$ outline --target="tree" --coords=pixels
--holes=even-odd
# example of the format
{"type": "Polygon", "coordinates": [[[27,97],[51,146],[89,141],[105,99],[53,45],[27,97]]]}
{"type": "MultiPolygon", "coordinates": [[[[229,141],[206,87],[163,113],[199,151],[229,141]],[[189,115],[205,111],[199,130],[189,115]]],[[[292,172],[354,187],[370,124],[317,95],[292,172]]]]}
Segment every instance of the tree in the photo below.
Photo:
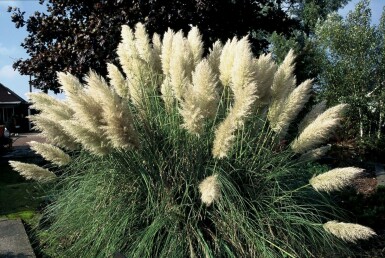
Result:
{"type": "Polygon", "coordinates": [[[379,26],[371,26],[371,11],[369,7],[369,0],[363,0],[357,4],[355,10],[349,13],[346,19],[336,14],[331,15],[325,23],[318,25],[316,34],[318,39],[320,49],[323,53],[323,70],[319,77],[319,83],[323,97],[326,98],[330,105],[338,103],[348,103],[351,107],[350,123],[355,132],[352,136],[359,136],[360,140],[366,137],[371,137],[375,133],[378,140],[382,136],[384,113],[384,102],[385,92],[384,88],[385,68],[385,10],[383,13],[379,26]]]}
{"type": "Polygon", "coordinates": [[[317,22],[321,22],[325,20],[329,14],[336,11],[347,4],[351,0],[300,0],[298,1],[290,1],[291,3],[287,8],[287,12],[296,17],[300,22],[300,26],[290,34],[283,34],[279,32],[274,32],[269,39],[271,45],[271,49],[277,61],[281,63],[287,53],[290,49],[294,49],[297,56],[296,63],[295,73],[299,81],[302,81],[308,78],[317,78],[322,68],[319,62],[316,61],[320,59],[317,44],[314,40],[315,29],[317,22]]]}
{"type": "MultiPolygon", "coordinates": [[[[289,15],[282,7],[288,2],[297,2],[292,0],[283,1],[265,0],[254,1],[248,0],[208,0],[204,1],[158,0],[143,1],[137,0],[127,2],[120,0],[106,1],[102,0],[89,2],[70,0],[48,0],[46,13],[37,12],[26,20],[22,11],[17,8],[8,8],[12,15],[12,20],[18,28],[26,25],[29,34],[21,45],[25,48],[30,57],[23,60],[17,60],[14,64],[14,68],[19,70],[21,74],[34,76],[31,84],[35,87],[45,91],[52,90],[56,93],[60,91],[56,78],[56,71],[67,71],[80,77],[89,70],[91,66],[100,74],[105,75],[106,71],[105,60],[113,63],[116,58],[116,53],[109,50],[117,47],[121,25],[126,24],[132,26],[138,22],[143,22],[150,34],[165,31],[169,27],[178,30],[188,31],[191,25],[196,25],[201,30],[206,49],[210,46],[214,39],[224,40],[236,36],[243,36],[249,33],[251,42],[256,53],[267,49],[268,45],[267,36],[276,31],[286,35],[299,26],[298,19],[289,15]]],[[[40,0],[41,5],[47,1],[40,0]]]]}

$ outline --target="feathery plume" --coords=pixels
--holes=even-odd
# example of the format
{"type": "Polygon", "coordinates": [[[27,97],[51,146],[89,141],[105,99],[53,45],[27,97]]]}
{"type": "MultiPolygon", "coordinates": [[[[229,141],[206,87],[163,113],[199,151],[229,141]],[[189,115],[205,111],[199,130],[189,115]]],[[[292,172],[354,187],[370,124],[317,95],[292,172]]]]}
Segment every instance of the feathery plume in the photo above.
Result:
{"type": "Polygon", "coordinates": [[[261,54],[258,59],[254,59],[255,65],[254,64],[256,71],[257,93],[258,98],[257,103],[258,107],[268,104],[270,102],[271,92],[271,88],[273,83],[274,75],[277,69],[277,66],[273,60],[271,54],[261,54]]]}
{"type": "Polygon", "coordinates": [[[184,123],[182,126],[190,132],[199,136],[203,129],[204,119],[215,117],[219,100],[219,97],[216,91],[217,79],[216,75],[212,71],[210,65],[206,59],[203,59],[197,66],[195,71],[192,76],[192,85],[188,89],[184,99],[181,103],[180,112],[184,119],[184,123]]]}
{"type": "Polygon", "coordinates": [[[154,66],[154,70],[156,74],[161,74],[162,72],[161,54],[162,52],[162,43],[159,34],[155,33],[154,32],[152,40],[153,50],[154,66]]]}
{"type": "Polygon", "coordinates": [[[119,99],[117,95],[111,94],[113,95],[109,97],[112,101],[104,103],[103,108],[103,115],[106,125],[101,127],[104,131],[105,137],[110,140],[113,147],[117,149],[139,148],[140,143],[139,136],[134,127],[133,123],[133,119],[132,115],[130,111],[127,107],[127,103],[119,99]]]}
{"type": "Polygon", "coordinates": [[[313,106],[313,107],[302,120],[299,124],[298,127],[299,132],[302,132],[305,127],[306,127],[312,122],[321,114],[325,111],[326,107],[326,100],[325,100],[321,102],[313,106]]]}
{"type": "Polygon", "coordinates": [[[234,99],[239,95],[238,91],[242,91],[243,87],[251,83],[255,80],[255,68],[254,64],[253,55],[251,51],[250,43],[248,41],[248,37],[246,36],[239,40],[233,49],[235,58],[232,65],[231,74],[231,82],[230,86],[234,94],[234,99]]]}
{"type": "Polygon", "coordinates": [[[314,177],[309,181],[310,185],[317,191],[323,191],[330,192],[335,190],[339,190],[348,185],[351,184],[352,180],[361,174],[364,170],[360,168],[352,167],[346,167],[344,168],[338,168],[330,170],[329,171],[314,177]]]}
{"type": "Polygon", "coordinates": [[[207,59],[209,63],[214,74],[219,75],[219,70],[220,58],[223,47],[221,42],[218,39],[213,45],[211,49],[209,51],[209,55],[208,53],[207,59]]]}
{"type": "MultiPolygon", "coordinates": [[[[36,114],[38,115],[29,116],[30,121],[34,123],[34,128],[41,131],[45,139],[49,142],[70,150],[75,150],[79,147],[75,139],[71,135],[67,134],[63,127],[61,126],[60,121],[53,120],[43,114],[36,114]]],[[[69,120],[62,120],[64,123],[69,120]]]]}
{"type": "Polygon", "coordinates": [[[236,137],[234,133],[237,129],[238,128],[236,122],[232,119],[231,112],[224,121],[222,121],[218,127],[215,132],[215,135],[212,152],[215,159],[216,158],[221,159],[227,157],[229,151],[233,145],[234,142],[236,137]]]}
{"type": "Polygon", "coordinates": [[[74,119],[81,122],[87,129],[95,133],[99,132],[99,127],[101,124],[102,118],[101,114],[102,110],[100,104],[85,91],[85,87],[81,84],[77,78],[70,74],[62,73],[58,73],[58,78],[63,90],[67,96],[68,102],[75,112],[74,115],[74,119]]]}
{"type": "Polygon", "coordinates": [[[211,69],[210,65],[206,59],[203,59],[197,66],[195,70],[192,75],[192,95],[195,96],[195,101],[201,109],[204,117],[209,118],[214,118],[216,114],[217,110],[217,106],[219,99],[219,97],[216,91],[216,86],[218,82],[217,76],[211,69]]]}
{"type": "Polygon", "coordinates": [[[269,106],[269,110],[267,116],[269,122],[273,125],[272,127],[274,128],[278,122],[278,117],[284,110],[283,106],[286,98],[295,88],[296,83],[296,79],[294,73],[294,60],[295,58],[293,50],[290,50],[283,62],[278,68],[274,76],[273,82],[271,88],[271,102],[269,106]]]}
{"type": "Polygon", "coordinates": [[[87,83],[87,93],[101,106],[107,102],[111,101],[111,99],[105,99],[111,96],[110,91],[111,93],[111,91],[107,83],[104,79],[104,78],[98,75],[95,71],[91,70],[90,71],[84,78],[87,83]]]}
{"type": "Polygon", "coordinates": [[[135,34],[134,32],[135,38],[135,45],[139,56],[142,60],[148,64],[148,66],[152,68],[154,65],[154,63],[153,50],[150,44],[150,40],[145,27],[142,23],[137,23],[135,27],[135,34]]]}
{"type": "Polygon", "coordinates": [[[30,164],[16,161],[9,161],[10,166],[15,170],[18,172],[27,179],[30,179],[42,182],[46,182],[51,181],[57,178],[55,174],[50,171],[39,166],[34,164],[30,164]]]}
{"type": "Polygon", "coordinates": [[[272,129],[279,134],[280,138],[284,138],[291,122],[295,119],[298,114],[302,109],[309,99],[312,85],[312,80],[306,80],[293,90],[287,98],[283,103],[281,112],[273,115],[277,116],[277,118],[272,119],[271,124],[272,129]]]}
{"type": "Polygon", "coordinates": [[[71,160],[70,156],[63,151],[59,148],[53,145],[45,143],[40,143],[35,141],[28,142],[28,143],[31,147],[32,151],[33,150],[39,154],[45,159],[59,166],[63,166],[68,164],[71,160]]]}
{"type": "Polygon", "coordinates": [[[77,143],[80,143],[83,147],[85,149],[96,155],[100,156],[108,154],[112,149],[111,145],[99,128],[99,132],[95,132],[88,129],[83,123],[76,121],[71,120],[61,123],[61,126],[65,129],[65,133],[69,135],[75,139],[77,143]]]}
{"type": "Polygon", "coordinates": [[[235,48],[237,44],[238,40],[235,36],[232,40],[228,40],[224,46],[220,57],[220,61],[219,68],[220,74],[219,78],[223,86],[229,86],[231,81],[231,75],[234,61],[235,57],[235,48]]]}
{"type": "Polygon", "coordinates": [[[187,36],[187,38],[192,54],[193,62],[195,67],[200,61],[201,61],[203,53],[203,48],[202,35],[200,34],[199,29],[195,26],[193,27],[192,27],[187,36]]]}
{"type": "Polygon", "coordinates": [[[110,140],[113,147],[119,149],[125,149],[131,147],[139,148],[139,137],[133,127],[133,119],[131,113],[123,99],[122,99],[113,91],[109,87],[103,78],[99,76],[94,72],[91,71],[85,79],[87,81],[89,93],[100,105],[102,110],[102,117],[104,122],[105,123],[98,127],[103,130],[105,137],[110,140]]]}
{"type": "Polygon", "coordinates": [[[218,176],[216,175],[211,175],[213,176],[206,177],[199,185],[199,190],[201,194],[201,200],[206,206],[210,206],[214,201],[218,201],[221,195],[220,182],[219,184],[218,176]]]}
{"type": "Polygon", "coordinates": [[[173,39],[175,35],[174,31],[170,29],[168,29],[168,31],[164,34],[163,39],[161,53],[161,59],[163,74],[167,76],[170,74],[170,64],[171,56],[173,51],[172,47],[173,43],[173,39]]]}
{"type": "Polygon", "coordinates": [[[292,150],[296,153],[303,153],[307,151],[316,147],[325,142],[325,141],[340,123],[344,110],[349,106],[345,104],[341,104],[328,109],[320,115],[302,131],[300,135],[292,142],[291,146],[292,150]]]}
{"type": "Polygon", "coordinates": [[[162,98],[165,102],[166,110],[170,110],[173,104],[174,100],[174,94],[172,88],[170,74],[170,63],[171,57],[173,50],[172,48],[174,35],[175,35],[174,31],[170,29],[168,29],[168,31],[164,34],[162,44],[161,53],[160,58],[161,56],[161,61],[163,73],[165,77],[161,86],[161,90],[162,98]]]}
{"type": "Polygon", "coordinates": [[[141,107],[145,92],[144,85],[149,86],[156,86],[144,83],[150,81],[153,72],[151,55],[148,51],[152,51],[150,45],[149,47],[148,38],[143,34],[147,34],[141,29],[145,29],[139,25],[138,26],[137,38],[135,40],[134,34],[128,26],[122,26],[122,41],[118,46],[117,53],[123,70],[127,78],[127,83],[129,90],[129,94],[134,105],[138,107],[141,107]],[[144,60],[143,58],[147,58],[149,60],[144,60]]]}
{"type": "Polygon", "coordinates": [[[190,83],[188,78],[191,71],[188,67],[189,65],[186,59],[186,54],[187,56],[190,48],[186,48],[186,42],[183,36],[182,31],[180,31],[174,35],[172,45],[172,51],[170,59],[170,80],[172,87],[174,95],[178,101],[182,100],[184,94],[187,86],[190,83]]]}
{"type": "Polygon", "coordinates": [[[161,85],[161,89],[162,98],[165,104],[166,109],[167,111],[171,110],[172,107],[174,103],[174,97],[172,88],[171,84],[171,80],[169,76],[166,76],[164,79],[162,84],[161,85]]]}
{"type": "Polygon", "coordinates": [[[243,126],[245,120],[251,112],[251,111],[256,99],[255,93],[256,89],[256,85],[254,83],[250,83],[241,90],[236,92],[238,93],[233,106],[230,110],[228,116],[222,121],[218,127],[215,132],[215,136],[213,145],[213,149],[212,153],[215,158],[222,158],[227,157],[229,151],[233,145],[235,138],[235,132],[243,126]]]}
{"type": "Polygon", "coordinates": [[[306,152],[300,156],[299,160],[302,161],[314,161],[319,159],[325,155],[331,148],[331,145],[326,145],[328,146],[323,146],[306,152]]]}
{"type": "Polygon", "coordinates": [[[61,121],[66,121],[72,118],[74,112],[72,108],[64,101],[57,100],[50,96],[44,93],[32,93],[28,95],[34,103],[33,107],[41,111],[38,115],[29,116],[29,118],[34,124],[34,128],[41,130],[47,141],[57,144],[62,147],[72,150],[77,148],[74,139],[65,134],[62,128],[59,123],[61,121]]]}
{"type": "Polygon", "coordinates": [[[132,60],[137,60],[139,54],[137,51],[135,44],[134,34],[130,27],[126,25],[122,25],[121,36],[122,40],[119,44],[117,49],[117,53],[122,68],[127,77],[132,77],[132,71],[135,65],[132,60]]]}
{"type": "Polygon", "coordinates": [[[282,63],[278,68],[274,76],[273,82],[271,87],[272,97],[275,99],[280,99],[288,95],[287,93],[292,91],[295,87],[296,83],[296,79],[294,73],[294,62],[295,58],[294,51],[290,50],[282,63]]]}
{"type": "Polygon", "coordinates": [[[78,79],[74,76],[68,73],[61,72],[57,72],[57,79],[61,86],[61,89],[65,92],[67,97],[70,96],[75,95],[84,88],[83,87],[83,86],[78,79]]]}
{"type": "Polygon", "coordinates": [[[129,98],[128,84],[124,77],[119,70],[115,65],[111,63],[107,63],[108,78],[110,79],[110,84],[114,89],[119,96],[123,98],[129,98]]]}
{"type": "Polygon", "coordinates": [[[51,117],[56,120],[62,120],[71,119],[74,112],[67,102],[58,100],[52,97],[45,93],[28,93],[27,95],[33,103],[32,107],[43,112],[51,117]]]}
{"type": "Polygon", "coordinates": [[[335,221],[329,221],[323,225],[323,227],[326,231],[343,240],[348,242],[352,242],[354,243],[358,240],[363,240],[368,239],[371,237],[375,236],[376,234],[371,228],[357,224],[351,223],[346,223],[335,221]]]}

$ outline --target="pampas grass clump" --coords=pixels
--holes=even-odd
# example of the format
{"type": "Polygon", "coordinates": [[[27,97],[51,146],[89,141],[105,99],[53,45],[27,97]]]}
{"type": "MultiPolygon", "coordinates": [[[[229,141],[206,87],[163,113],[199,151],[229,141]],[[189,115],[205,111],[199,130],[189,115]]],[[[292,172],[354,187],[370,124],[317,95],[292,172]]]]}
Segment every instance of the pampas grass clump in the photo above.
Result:
{"type": "Polygon", "coordinates": [[[218,40],[205,55],[199,30],[194,26],[186,37],[182,31],[175,32],[170,29],[161,37],[156,34],[151,38],[141,23],[133,30],[127,26],[122,27],[122,40],[117,49],[121,67],[108,63],[108,81],[92,71],[85,77],[84,84],[70,74],[58,72],[58,79],[67,98],[60,103],[44,94],[34,93],[31,97],[40,113],[30,118],[46,137],[48,144],[31,143],[33,149],[51,162],[58,176],[46,169],[11,161],[13,167],[27,177],[35,179],[57,179],[51,194],[53,202],[45,209],[46,227],[39,230],[40,239],[55,257],[109,257],[117,251],[131,257],[323,257],[350,253],[344,242],[349,234],[355,239],[373,234],[350,234],[347,226],[340,234],[325,222],[341,218],[322,192],[336,190],[349,183],[351,169],[334,171],[312,177],[305,162],[318,158],[329,149],[322,146],[339,123],[345,104],[325,110],[324,104],[318,105],[300,125],[300,135],[294,139],[286,132],[308,100],[313,81],[308,80],[298,85],[293,74],[295,56],[292,50],[281,65],[275,64],[270,55],[253,56],[247,37],[230,39],[223,45],[218,40]]]}

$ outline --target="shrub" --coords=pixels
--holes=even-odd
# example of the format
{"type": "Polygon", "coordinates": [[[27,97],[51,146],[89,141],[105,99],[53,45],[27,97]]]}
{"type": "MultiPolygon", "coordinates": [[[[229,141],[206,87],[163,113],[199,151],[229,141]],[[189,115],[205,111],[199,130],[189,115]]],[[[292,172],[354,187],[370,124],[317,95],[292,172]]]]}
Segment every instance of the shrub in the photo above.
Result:
{"type": "Polygon", "coordinates": [[[301,123],[299,134],[294,140],[286,131],[309,98],[312,83],[309,79],[296,87],[296,80],[293,74],[294,56],[292,50],[281,65],[275,65],[270,55],[252,56],[247,37],[229,40],[224,46],[217,41],[204,58],[200,33],[194,26],[186,37],[180,32],[167,31],[162,38],[155,34],[151,42],[142,24],[138,24],[134,33],[127,25],[122,27],[122,41],[117,49],[124,76],[116,65],[109,64],[109,83],[91,71],[85,79],[87,83],[83,85],[71,74],[58,73],[58,79],[68,99],[59,101],[43,94],[31,94],[34,106],[42,112],[30,118],[47,138],[48,145],[32,143],[33,148],[53,163],[52,167],[40,168],[37,174],[23,164],[12,162],[13,167],[30,178],[41,179],[45,173],[50,180],[56,173],[55,186],[52,191],[53,201],[46,209],[47,228],[41,230],[41,235],[46,237],[45,245],[55,250],[54,256],[73,257],[106,257],[118,251],[132,257],[304,257],[349,253],[345,242],[370,237],[375,233],[370,229],[359,225],[335,222],[342,216],[321,191],[331,192],[341,188],[363,170],[356,168],[341,168],[311,178],[311,161],[317,158],[329,148],[322,145],[339,122],[346,105],[340,105],[324,111],[320,106],[301,123]]]}

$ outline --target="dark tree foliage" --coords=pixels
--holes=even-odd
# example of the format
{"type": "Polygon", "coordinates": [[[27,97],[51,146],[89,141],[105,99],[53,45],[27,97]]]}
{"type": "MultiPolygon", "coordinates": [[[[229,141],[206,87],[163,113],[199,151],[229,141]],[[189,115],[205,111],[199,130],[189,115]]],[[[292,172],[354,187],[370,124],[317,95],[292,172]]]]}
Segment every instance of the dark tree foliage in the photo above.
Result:
{"type": "Polygon", "coordinates": [[[144,23],[150,35],[155,32],[163,34],[169,27],[178,30],[188,31],[191,25],[197,25],[203,35],[206,48],[210,47],[213,42],[217,39],[225,40],[234,36],[243,36],[249,33],[252,44],[256,53],[266,50],[268,45],[267,37],[274,31],[288,35],[299,26],[298,19],[289,15],[285,9],[286,1],[272,0],[153,0],[146,1],[138,0],[127,1],[117,0],[79,1],[75,0],[40,0],[40,4],[46,4],[48,10],[44,13],[37,12],[26,20],[23,12],[17,8],[8,8],[12,15],[12,20],[17,28],[26,26],[29,34],[21,45],[25,48],[30,57],[27,59],[15,61],[14,66],[21,74],[34,76],[31,82],[33,87],[46,91],[51,90],[59,92],[56,76],[56,71],[67,71],[79,77],[88,72],[91,67],[102,75],[106,74],[106,61],[115,62],[116,55],[115,50],[120,39],[120,33],[121,25],[126,24],[133,26],[138,22],[144,23]]]}

